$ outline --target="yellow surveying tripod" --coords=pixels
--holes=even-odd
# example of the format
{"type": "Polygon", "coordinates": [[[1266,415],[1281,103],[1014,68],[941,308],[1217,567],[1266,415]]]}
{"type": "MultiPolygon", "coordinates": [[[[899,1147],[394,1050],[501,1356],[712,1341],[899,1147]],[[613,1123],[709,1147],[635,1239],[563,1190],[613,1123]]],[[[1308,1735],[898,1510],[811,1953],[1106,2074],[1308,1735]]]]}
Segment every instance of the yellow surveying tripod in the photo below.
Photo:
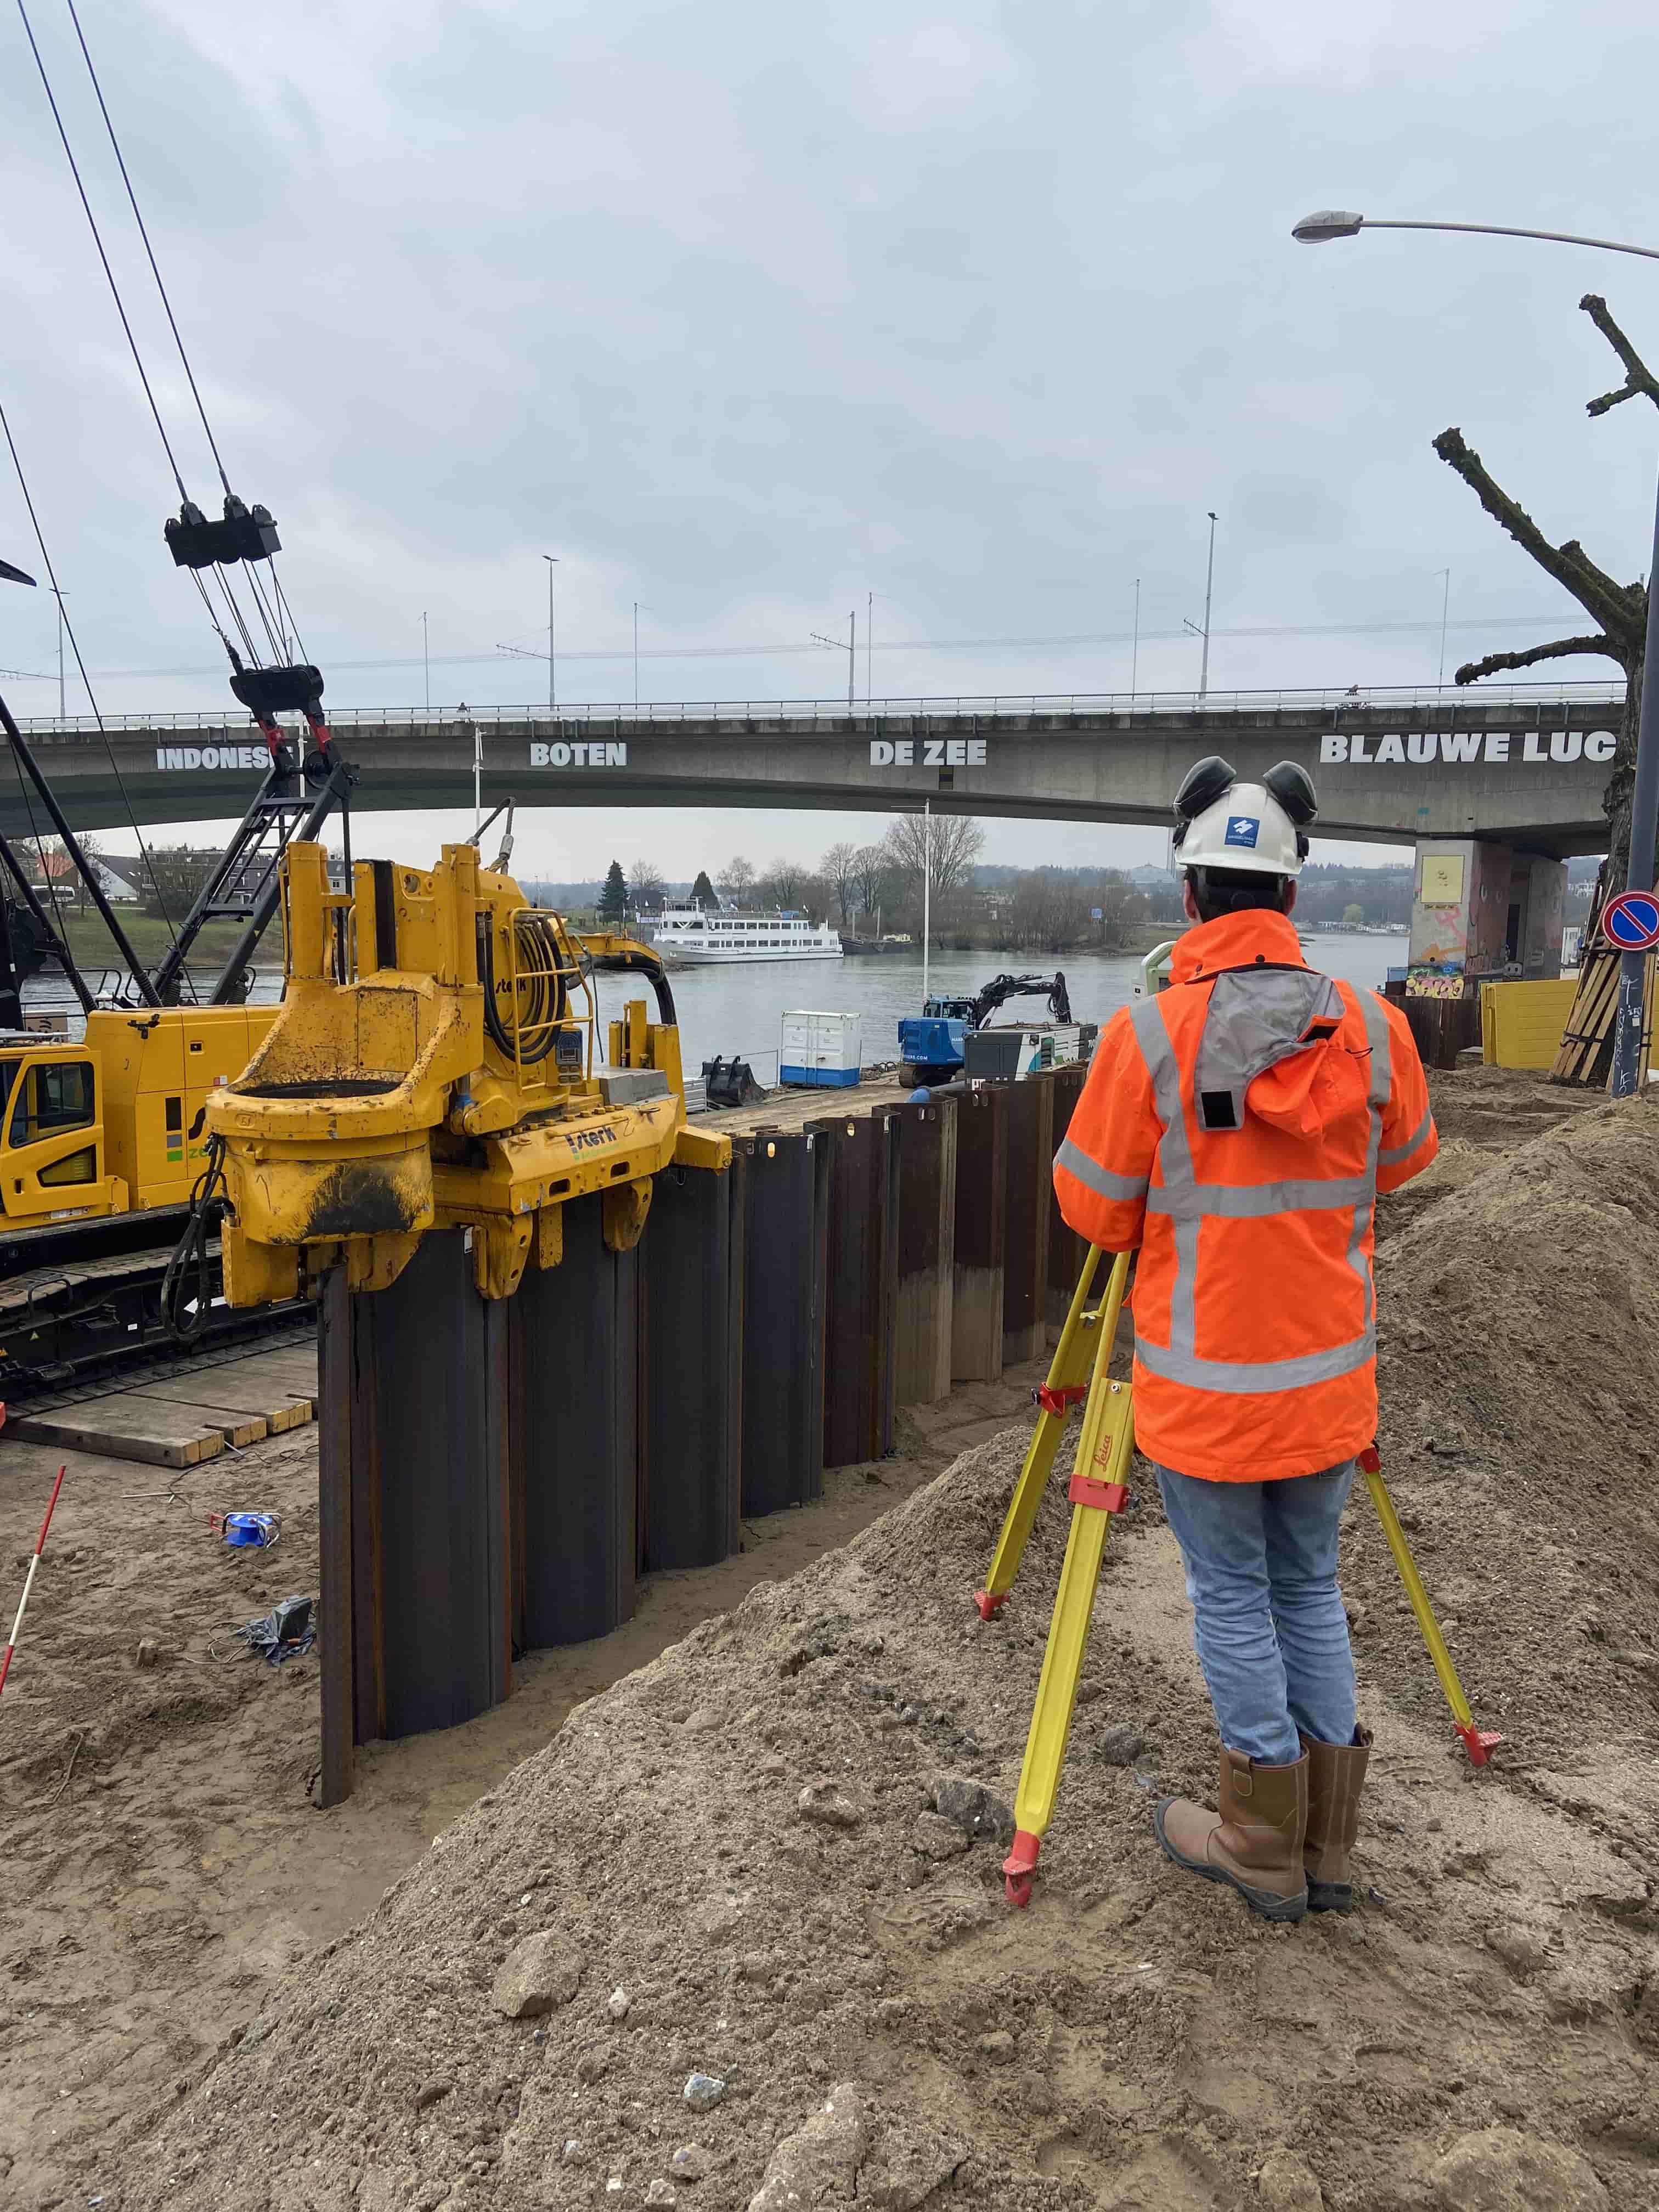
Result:
{"type": "MultiPolygon", "coordinates": [[[[1016,1835],[1003,1869],[1006,1899],[1016,1907],[1028,1904],[1043,1836],[1052,1819],[1110,1519],[1127,1504],[1126,1476],[1134,1444],[1132,1386],[1108,1376],[1132,1255],[1115,1255],[1103,1296],[1091,1310],[1089,1300],[1102,1252],[1090,1248],[1045,1383],[1036,1392],[1038,1421],[1003,1522],[985,1587],[974,1595],[981,1618],[989,1621],[1006,1602],[1044,1496],[1072,1405],[1085,1407],[1067,1495],[1073,1511],[1015,1802],[1016,1835]]],[[[1502,1736],[1477,1728],[1385,1486],[1375,1443],[1358,1455],[1358,1463],[1471,1764],[1485,1765],[1502,1736]]]]}

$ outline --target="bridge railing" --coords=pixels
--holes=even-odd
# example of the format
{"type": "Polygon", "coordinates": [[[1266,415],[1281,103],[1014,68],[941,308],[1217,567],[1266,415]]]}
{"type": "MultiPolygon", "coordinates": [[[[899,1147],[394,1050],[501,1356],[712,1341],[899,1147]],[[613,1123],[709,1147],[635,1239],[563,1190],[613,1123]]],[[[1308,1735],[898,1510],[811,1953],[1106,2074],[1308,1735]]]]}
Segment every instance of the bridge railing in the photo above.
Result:
{"type": "MultiPolygon", "coordinates": [[[[1206,692],[1146,690],[1090,693],[994,693],[872,697],[848,703],[845,697],[561,704],[331,708],[328,718],[332,728],[409,732],[501,726],[550,731],[593,725],[608,728],[763,721],[810,724],[973,715],[993,717],[1097,718],[1105,715],[1323,714],[1400,710],[1402,715],[1431,708],[1524,702],[1528,711],[1616,704],[1625,696],[1623,685],[1601,682],[1544,687],[1537,684],[1506,685],[1270,689],[1206,692]]],[[[232,711],[206,710],[114,714],[21,719],[24,732],[40,736],[218,731],[252,728],[232,711]]]]}

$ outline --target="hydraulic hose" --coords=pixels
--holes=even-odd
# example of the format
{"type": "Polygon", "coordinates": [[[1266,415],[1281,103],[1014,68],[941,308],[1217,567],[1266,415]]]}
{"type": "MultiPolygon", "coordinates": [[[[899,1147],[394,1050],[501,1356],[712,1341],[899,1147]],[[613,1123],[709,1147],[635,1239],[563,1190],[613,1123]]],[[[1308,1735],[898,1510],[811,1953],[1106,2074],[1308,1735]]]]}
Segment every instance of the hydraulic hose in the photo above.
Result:
{"type": "Polygon", "coordinates": [[[161,1314],[170,1335],[179,1343],[190,1343],[201,1334],[210,1304],[209,1241],[222,1214],[228,1195],[223,1169],[224,1139],[216,1134],[209,1139],[207,1164],[191,1190],[187,1221],[164,1273],[161,1291],[161,1314]]]}
{"type": "Polygon", "coordinates": [[[585,965],[588,970],[636,972],[645,975],[652,986],[662,1025],[678,1027],[676,1010],[668,977],[659,958],[641,947],[624,951],[619,951],[601,954],[586,950],[585,965]]]}
{"type": "Polygon", "coordinates": [[[553,1050],[557,1035],[568,1020],[568,994],[557,939],[542,916],[515,914],[513,923],[519,972],[512,1033],[502,1022],[497,1003],[492,924],[488,912],[480,912],[476,923],[479,975],[483,991],[483,1017],[489,1038],[506,1059],[525,1066],[538,1064],[553,1050]]]}

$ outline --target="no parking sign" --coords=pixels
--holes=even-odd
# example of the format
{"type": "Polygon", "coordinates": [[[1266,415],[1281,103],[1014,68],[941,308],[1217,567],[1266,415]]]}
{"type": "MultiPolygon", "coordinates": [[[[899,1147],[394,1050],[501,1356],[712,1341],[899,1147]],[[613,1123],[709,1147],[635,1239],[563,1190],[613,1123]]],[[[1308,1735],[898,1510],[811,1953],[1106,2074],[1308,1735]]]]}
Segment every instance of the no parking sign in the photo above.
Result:
{"type": "Polygon", "coordinates": [[[1644,952],[1659,944],[1659,896],[1651,891],[1626,890],[1607,902],[1601,918],[1601,929],[1608,944],[1622,951],[1644,952]]]}

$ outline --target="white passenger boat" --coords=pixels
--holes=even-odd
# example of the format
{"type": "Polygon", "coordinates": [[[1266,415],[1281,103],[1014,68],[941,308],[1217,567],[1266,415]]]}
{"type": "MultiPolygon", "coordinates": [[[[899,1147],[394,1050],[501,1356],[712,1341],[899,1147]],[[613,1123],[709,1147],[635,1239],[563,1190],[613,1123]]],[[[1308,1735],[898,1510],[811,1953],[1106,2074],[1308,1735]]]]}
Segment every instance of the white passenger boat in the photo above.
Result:
{"type": "Polygon", "coordinates": [[[653,945],[689,964],[746,964],[773,961],[840,959],[844,956],[839,933],[828,922],[816,925],[799,914],[781,910],[769,915],[691,908],[666,909],[648,925],[653,945]]]}

